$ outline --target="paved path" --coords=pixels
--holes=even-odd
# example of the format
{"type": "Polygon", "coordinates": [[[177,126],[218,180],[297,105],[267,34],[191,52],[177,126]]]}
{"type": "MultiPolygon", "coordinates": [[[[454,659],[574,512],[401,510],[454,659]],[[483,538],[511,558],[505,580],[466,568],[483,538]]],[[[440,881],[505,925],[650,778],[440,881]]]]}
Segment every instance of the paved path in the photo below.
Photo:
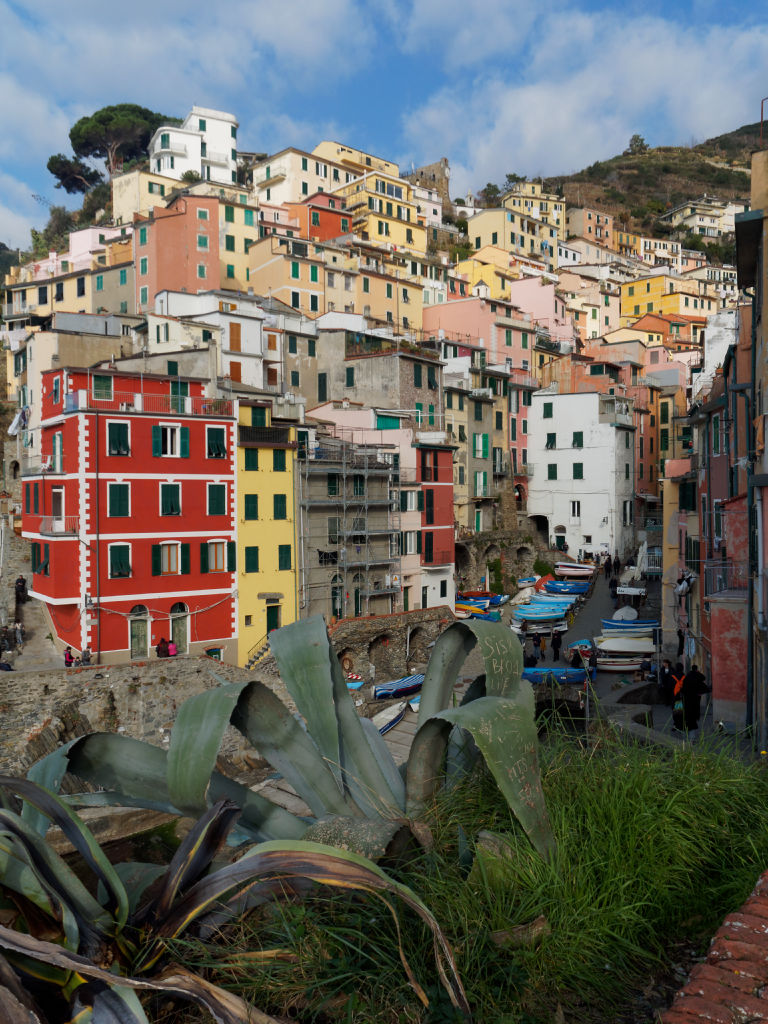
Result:
{"type": "Polygon", "coordinates": [[[58,652],[49,636],[49,628],[46,623],[38,600],[30,599],[19,607],[25,629],[25,640],[22,652],[13,659],[13,671],[25,671],[38,672],[53,669],[61,670],[64,666],[63,656],[58,652]]]}

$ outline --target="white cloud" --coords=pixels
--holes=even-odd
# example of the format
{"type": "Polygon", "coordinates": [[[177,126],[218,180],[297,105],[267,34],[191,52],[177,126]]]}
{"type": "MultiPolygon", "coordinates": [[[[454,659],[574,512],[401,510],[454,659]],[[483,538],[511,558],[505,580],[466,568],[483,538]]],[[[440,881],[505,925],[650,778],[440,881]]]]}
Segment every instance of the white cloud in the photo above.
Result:
{"type": "Polygon", "coordinates": [[[30,226],[44,226],[48,218],[48,211],[34,200],[33,195],[35,190],[30,184],[0,171],[0,240],[12,248],[28,249],[30,244],[30,226]]]}

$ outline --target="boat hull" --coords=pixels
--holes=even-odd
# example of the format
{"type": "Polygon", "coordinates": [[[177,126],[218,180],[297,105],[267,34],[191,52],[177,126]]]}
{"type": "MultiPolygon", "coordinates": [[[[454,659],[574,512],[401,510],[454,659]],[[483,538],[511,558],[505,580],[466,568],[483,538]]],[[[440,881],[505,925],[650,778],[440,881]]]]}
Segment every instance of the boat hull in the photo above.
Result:
{"type": "Polygon", "coordinates": [[[572,684],[584,683],[589,678],[594,679],[594,671],[590,673],[583,669],[567,668],[537,668],[523,669],[522,678],[532,683],[539,683],[548,682],[553,678],[559,684],[572,684]]]}
{"type": "Polygon", "coordinates": [[[373,694],[374,699],[379,700],[391,699],[399,697],[404,697],[417,692],[421,689],[424,679],[424,673],[410,675],[391,682],[379,685],[374,687],[373,694]]]}

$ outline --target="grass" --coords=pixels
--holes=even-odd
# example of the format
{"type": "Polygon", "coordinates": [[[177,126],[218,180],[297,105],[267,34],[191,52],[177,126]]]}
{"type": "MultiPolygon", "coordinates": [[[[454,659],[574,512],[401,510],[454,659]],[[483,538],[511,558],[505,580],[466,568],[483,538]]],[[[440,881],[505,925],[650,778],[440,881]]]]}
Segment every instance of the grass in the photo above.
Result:
{"type": "MultiPolygon", "coordinates": [[[[575,738],[557,733],[541,747],[542,778],[559,851],[551,863],[542,863],[514,822],[489,773],[480,768],[470,782],[441,797],[427,817],[435,845],[397,875],[432,908],[450,939],[476,1021],[486,1024],[529,1024],[552,1020],[558,1004],[576,1019],[598,1021],[665,960],[665,951],[682,940],[704,948],[726,914],[741,905],[768,863],[768,772],[707,745],[670,751],[638,746],[607,731],[595,748],[584,749],[575,738]],[[536,942],[510,943],[510,930],[543,917],[546,923],[536,942]],[[502,843],[478,843],[480,833],[502,836],[502,843]],[[475,855],[470,869],[466,849],[475,855]]],[[[398,908],[403,951],[432,1002],[425,1010],[409,985],[399,957],[398,936],[388,909],[381,902],[327,894],[315,894],[290,904],[258,908],[214,944],[176,950],[183,959],[209,968],[218,982],[238,990],[262,1010],[324,1024],[405,1024],[447,1024],[458,1019],[437,988],[429,937],[418,921],[398,908]],[[280,949],[278,957],[258,952],[280,949]]]]}

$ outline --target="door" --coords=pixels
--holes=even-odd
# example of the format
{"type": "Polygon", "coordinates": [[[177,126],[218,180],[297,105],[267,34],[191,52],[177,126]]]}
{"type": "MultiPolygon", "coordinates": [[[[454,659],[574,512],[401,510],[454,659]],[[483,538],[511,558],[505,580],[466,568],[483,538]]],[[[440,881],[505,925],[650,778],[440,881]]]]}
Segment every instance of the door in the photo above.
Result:
{"type": "Polygon", "coordinates": [[[362,605],[361,590],[356,586],[354,590],[354,613],[355,617],[359,617],[361,615],[362,605]]]}
{"type": "Polygon", "coordinates": [[[187,652],[187,615],[183,614],[171,616],[171,637],[176,646],[178,654],[182,654],[187,652]]]}
{"type": "Polygon", "coordinates": [[[51,493],[51,506],[52,528],[54,532],[63,532],[65,527],[64,514],[64,492],[63,488],[52,488],[51,493]]]}
{"type": "Polygon", "coordinates": [[[475,532],[482,532],[482,511],[478,509],[475,513],[475,532]]]}
{"type": "Polygon", "coordinates": [[[171,379],[171,407],[172,411],[179,413],[186,411],[186,400],[189,394],[189,383],[186,381],[181,381],[177,379],[171,379]]]}
{"type": "Polygon", "coordinates": [[[558,550],[563,551],[565,548],[565,535],[561,534],[556,534],[555,536],[556,546],[558,550]]]}
{"type": "Polygon", "coordinates": [[[403,611],[409,611],[410,591],[410,587],[404,587],[403,592],[403,611]]]}
{"type": "Polygon", "coordinates": [[[427,608],[428,604],[428,586],[423,586],[421,591],[421,595],[422,609],[427,608]]]}
{"type": "Polygon", "coordinates": [[[275,629],[279,628],[280,624],[280,605],[268,605],[266,608],[266,628],[268,633],[275,629]]]}
{"type": "Polygon", "coordinates": [[[147,656],[148,646],[148,625],[146,619],[130,619],[130,655],[132,660],[144,658],[147,656]]]}

